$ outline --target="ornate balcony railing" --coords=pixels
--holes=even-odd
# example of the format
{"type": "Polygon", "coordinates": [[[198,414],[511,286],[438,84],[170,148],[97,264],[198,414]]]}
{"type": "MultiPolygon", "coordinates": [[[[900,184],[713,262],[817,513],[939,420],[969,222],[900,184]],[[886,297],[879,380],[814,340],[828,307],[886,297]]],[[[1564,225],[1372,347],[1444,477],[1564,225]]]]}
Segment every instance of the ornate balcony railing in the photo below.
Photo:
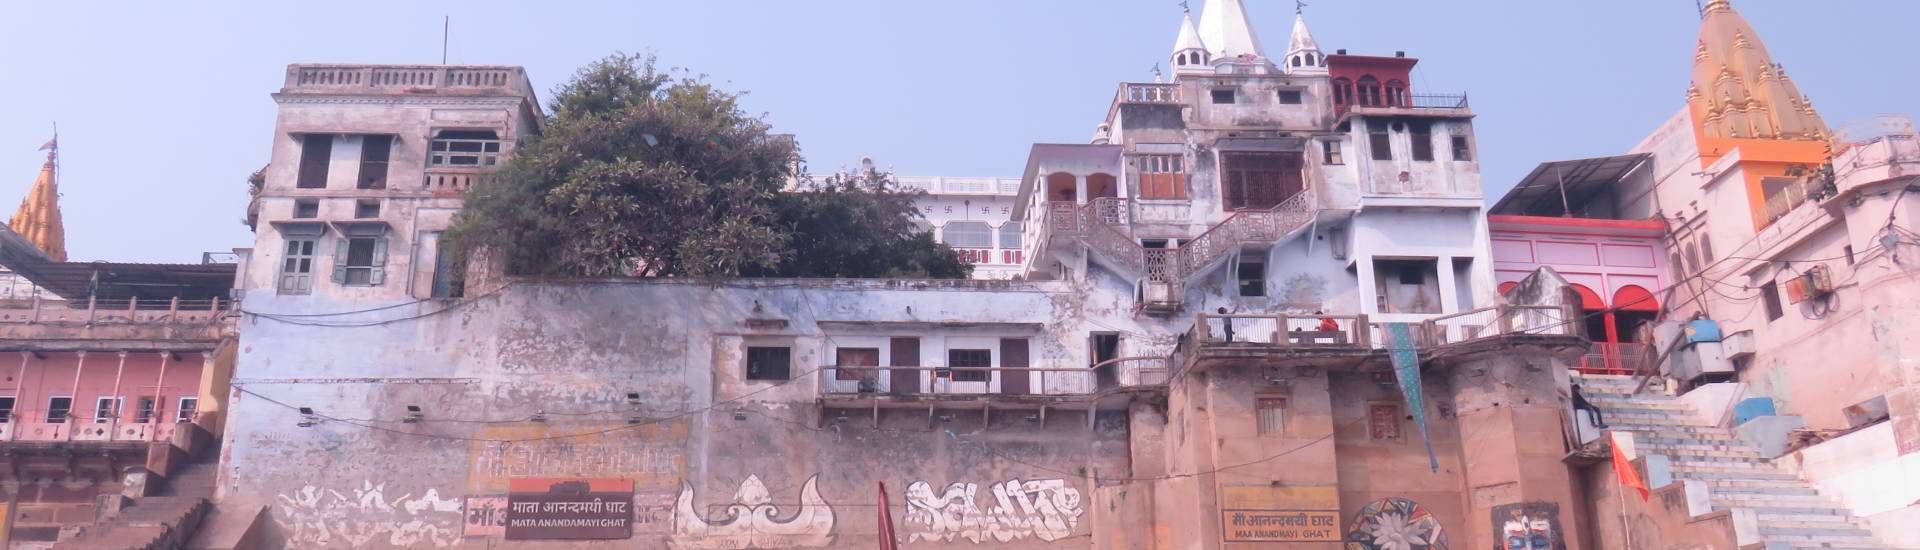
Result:
{"type": "MultiPolygon", "coordinates": [[[[500,66],[390,65],[296,65],[289,67],[284,87],[285,91],[342,91],[355,90],[389,92],[401,92],[425,90],[464,90],[516,88],[525,81],[521,68],[500,66]]],[[[510,90],[517,93],[527,93],[527,90],[510,90]]]]}
{"type": "Polygon", "coordinates": [[[1124,103],[1169,104],[1176,104],[1183,103],[1179,84],[1150,83],[1127,83],[1122,85],[1120,96],[1120,101],[1124,103]]]}

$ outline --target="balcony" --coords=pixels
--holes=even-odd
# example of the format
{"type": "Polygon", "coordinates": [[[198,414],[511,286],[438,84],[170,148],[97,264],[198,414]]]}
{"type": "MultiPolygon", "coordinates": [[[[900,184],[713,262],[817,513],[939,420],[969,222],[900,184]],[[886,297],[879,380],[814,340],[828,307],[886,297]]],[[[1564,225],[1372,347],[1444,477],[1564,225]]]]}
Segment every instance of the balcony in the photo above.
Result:
{"type": "MultiPolygon", "coordinates": [[[[1388,323],[1371,321],[1367,315],[1320,315],[1300,316],[1280,313],[1198,314],[1194,325],[1181,338],[1172,363],[1177,366],[1212,360],[1253,360],[1263,364],[1310,363],[1330,358],[1384,359],[1385,355],[1375,352],[1389,348],[1388,323]]],[[[1579,312],[1563,305],[1501,305],[1445,315],[1436,315],[1410,325],[1414,345],[1425,356],[1447,352],[1470,344],[1487,342],[1507,336],[1580,336],[1581,324],[1566,322],[1579,312]]]]}
{"type": "Polygon", "coordinates": [[[0,305],[0,341],[10,342],[8,348],[30,351],[59,351],[149,349],[192,351],[211,349],[227,329],[238,308],[235,302],[216,298],[207,300],[91,299],[85,302],[72,302],[37,299],[0,305]]]}
{"type": "Polygon", "coordinates": [[[1911,134],[1890,134],[1848,145],[1836,155],[1832,163],[1837,196],[1855,192],[1859,187],[1905,176],[1920,173],[1920,139],[1911,134]]]}
{"type": "Polygon", "coordinates": [[[465,194],[473,188],[481,184],[492,173],[493,169],[436,167],[425,170],[422,190],[437,195],[456,196],[465,194]]]}
{"type": "Polygon", "coordinates": [[[1359,103],[1337,106],[1345,108],[1343,113],[1361,115],[1402,115],[1443,117],[1452,118],[1473,116],[1467,94],[1406,94],[1406,101],[1389,101],[1382,103],[1359,103]]]}
{"type": "Polygon", "coordinates": [[[145,422],[137,422],[101,419],[95,420],[61,415],[60,411],[54,411],[52,418],[46,410],[16,411],[0,423],[0,442],[61,442],[72,441],[95,442],[131,442],[144,443],[169,441],[177,427],[193,423],[188,421],[170,422],[156,422],[151,419],[145,422]]]}
{"type": "Polygon", "coordinates": [[[1184,104],[1179,84],[1158,83],[1123,83],[1115,103],[1134,104],[1184,104]]]}

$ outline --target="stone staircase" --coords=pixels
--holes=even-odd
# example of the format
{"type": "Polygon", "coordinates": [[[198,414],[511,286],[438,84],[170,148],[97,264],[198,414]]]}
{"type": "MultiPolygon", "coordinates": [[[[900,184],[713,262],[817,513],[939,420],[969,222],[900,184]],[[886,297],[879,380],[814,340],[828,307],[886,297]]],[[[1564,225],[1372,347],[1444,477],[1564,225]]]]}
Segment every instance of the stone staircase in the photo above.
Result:
{"type": "Polygon", "coordinates": [[[1131,207],[1125,198],[1097,198],[1083,205],[1066,202],[1049,203],[1047,227],[1053,234],[1075,237],[1092,251],[1092,257],[1107,267],[1163,288],[1161,305],[1178,309],[1177,297],[1189,283],[1222,265],[1244,244],[1275,244],[1304,232],[1314,219],[1317,205],[1313,191],[1303,191],[1269,209],[1235,211],[1203,233],[1188,240],[1176,248],[1147,249],[1135,240],[1132,232],[1131,207]]]}
{"type": "Polygon", "coordinates": [[[158,490],[152,495],[139,498],[115,515],[88,527],[78,535],[53,546],[53,550],[168,550],[186,547],[203,520],[212,510],[210,500],[214,493],[218,473],[219,443],[216,439],[214,445],[161,481],[158,490]]]}
{"type": "Polygon", "coordinates": [[[1739,518],[1750,513],[1764,550],[1830,549],[1843,550],[1892,549],[1876,540],[1864,521],[1834,499],[1822,495],[1812,485],[1792,473],[1776,469],[1770,460],[1743,442],[1730,429],[1709,425],[1695,416],[1691,406],[1675,398],[1653,393],[1631,394],[1638,383],[1630,376],[1574,375],[1587,400],[1602,409],[1609,429],[1634,432],[1636,449],[1643,455],[1656,454],[1668,457],[1674,481],[1697,480],[1706,486],[1713,510],[1735,510],[1737,526],[1742,523],[1739,518]]]}

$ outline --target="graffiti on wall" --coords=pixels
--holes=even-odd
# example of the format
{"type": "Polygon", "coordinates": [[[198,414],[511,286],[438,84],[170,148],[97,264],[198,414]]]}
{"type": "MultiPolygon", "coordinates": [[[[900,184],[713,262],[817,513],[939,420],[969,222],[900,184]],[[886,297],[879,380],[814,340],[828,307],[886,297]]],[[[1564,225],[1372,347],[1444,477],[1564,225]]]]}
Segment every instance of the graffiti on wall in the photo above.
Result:
{"type": "Polygon", "coordinates": [[[907,507],[905,525],[910,534],[909,542],[966,540],[975,543],[1004,542],[1031,537],[1050,542],[1070,536],[1083,513],[1081,493],[1060,479],[1023,481],[1016,479],[990,485],[986,495],[978,495],[978,485],[971,483],[951,483],[937,494],[929,483],[920,480],[910,484],[906,491],[907,507]],[[977,495],[989,500],[983,508],[976,499],[977,495]]]}
{"type": "Polygon", "coordinates": [[[704,550],[734,550],[767,548],[826,547],[833,541],[834,513],[831,507],[818,493],[817,474],[808,478],[800,492],[798,510],[783,519],[780,506],[773,503],[768,488],[753,474],[743,481],[729,504],[724,505],[725,512],[714,517],[706,517],[696,508],[694,487],[685,481],[676,503],[670,544],[675,549],[704,550]]]}
{"type": "Polygon", "coordinates": [[[1411,499],[1388,497],[1369,503],[1354,515],[1347,531],[1346,550],[1444,550],[1448,548],[1444,530],[1437,518],[1411,499]]]}
{"type": "Polygon", "coordinates": [[[1496,550],[1565,550],[1566,546],[1559,522],[1557,502],[1523,502],[1496,506],[1490,512],[1493,528],[1496,535],[1496,550]]]}
{"type": "Polygon", "coordinates": [[[329,547],[359,547],[375,544],[418,547],[427,546],[443,547],[459,543],[463,526],[463,503],[458,499],[441,498],[437,490],[427,489],[418,496],[409,491],[391,499],[387,495],[387,483],[375,483],[369,480],[345,492],[308,485],[290,494],[277,495],[279,513],[274,518],[286,535],[291,546],[314,545],[329,547]]]}
{"type": "Polygon", "coordinates": [[[501,493],[507,490],[510,477],[591,477],[632,479],[638,487],[671,491],[686,464],[684,447],[689,432],[686,420],[673,420],[634,427],[624,423],[570,426],[546,425],[496,425],[485,428],[473,449],[469,489],[476,493],[501,493]]]}

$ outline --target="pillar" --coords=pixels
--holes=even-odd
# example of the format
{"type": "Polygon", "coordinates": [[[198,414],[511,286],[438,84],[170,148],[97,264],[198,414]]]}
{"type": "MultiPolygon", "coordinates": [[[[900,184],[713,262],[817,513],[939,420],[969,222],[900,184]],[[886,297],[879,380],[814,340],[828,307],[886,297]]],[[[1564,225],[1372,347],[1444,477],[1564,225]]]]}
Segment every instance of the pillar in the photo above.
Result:
{"type": "MultiPolygon", "coordinates": [[[[70,412],[75,408],[81,407],[78,391],[82,373],[84,369],[84,361],[87,353],[85,350],[76,352],[77,357],[76,372],[73,379],[72,388],[70,392],[70,406],[67,415],[67,423],[71,424],[71,419],[75,416],[70,412]]],[[[71,436],[73,430],[69,429],[68,435],[71,436]]]]}
{"type": "MultiPolygon", "coordinates": [[[[154,395],[154,408],[152,421],[157,427],[164,412],[164,402],[162,398],[165,377],[172,353],[168,352],[161,352],[161,363],[158,376],[156,380],[154,395]]],[[[160,430],[155,429],[150,432],[156,436],[160,430]]]]}
{"type": "Polygon", "coordinates": [[[1088,201],[1087,176],[1082,174],[1075,174],[1076,197],[1075,198],[1076,204],[1086,204],[1088,201]]]}
{"type": "Polygon", "coordinates": [[[117,426],[118,421],[122,415],[123,402],[120,398],[121,394],[121,388],[124,371],[125,362],[129,353],[121,350],[118,354],[118,364],[116,370],[113,387],[110,397],[113,401],[112,414],[112,418],[110,422],[110,429],[117,426]]]}
{"type": "Polygon", "coordinates": [[[1568,382],[1565,366],[1544,352],[1507,348],[1465,357],[1446,371],[1452,389],[1461,441],[1467,519],[1453,543],[1456,548],[1505,548],[1500,526],[1518,514],[1548,522],[1568,550],[1583,550],[1584,506],[1569,467],[1563,461],[1569,399],[1564,392],[1568,382]]]}

